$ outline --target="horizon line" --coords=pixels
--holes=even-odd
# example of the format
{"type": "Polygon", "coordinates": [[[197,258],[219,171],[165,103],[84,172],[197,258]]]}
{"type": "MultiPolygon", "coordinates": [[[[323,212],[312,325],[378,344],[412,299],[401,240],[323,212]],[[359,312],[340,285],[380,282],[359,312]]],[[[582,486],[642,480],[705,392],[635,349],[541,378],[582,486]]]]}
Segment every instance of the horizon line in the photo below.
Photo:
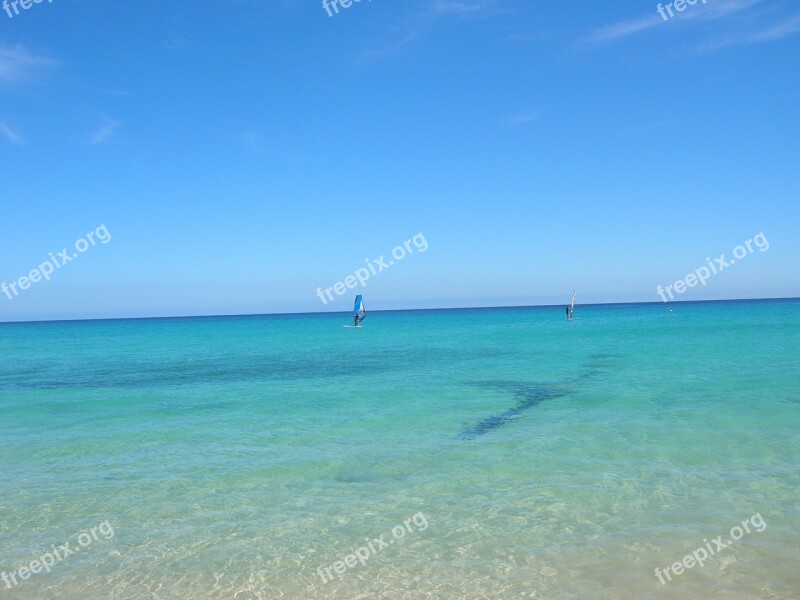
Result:
{"type": "MultiPolygon", "coordinates": [[[[30,324],[122,321],[194,319],[237,318],[324,315],[332,315],[351,314],[351,310],[339,311],[284,312],[268,313],[207,314],[195,315],[188,315],[123,317],[90,318],[84,319],[76,318],[9,321],[0,321],[0,325],[30,324]]],[[[657,301],[631,302],[607,302],[579,304],[583,307],[616,306],[635,305],[661,305],[715,303],[800,300],[800,297],[771,297],[767,298],[730,298],[710,300],[681,300],[669,302],[657,301]]],[[[475,306],[396,309],[385,309],[371,310],[370,313],[413,312],[436,311],[479,310],[547,308],[564,307],[564,304],[542,304],[538,305],[475,306]]]]}

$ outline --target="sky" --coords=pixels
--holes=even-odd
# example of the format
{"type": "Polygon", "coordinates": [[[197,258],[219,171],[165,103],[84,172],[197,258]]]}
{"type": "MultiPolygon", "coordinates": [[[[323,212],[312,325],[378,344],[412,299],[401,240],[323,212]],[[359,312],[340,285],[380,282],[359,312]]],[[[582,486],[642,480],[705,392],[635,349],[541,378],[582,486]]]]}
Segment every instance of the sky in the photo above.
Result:
{"type": "Polygon", "coordinates": [[[535,0],[364,0],[326,10],[318,0],[117,1],[99,0],[47,0],[0,11],[0,284],[0,321],[328,311],[350,311],[355,293],[362,293],[369,309],[566,304],[576,289],[579,303],[660,302],[656,287],[673,284],[749,240],[767,241],[699,284],[674,292],[674,300],[800,296],[800,4],[788,0],[699,0],[679,11],[654,2],[546,2],[535,0]],[[371,268],[363,288],[355,275],[371,268]]]}

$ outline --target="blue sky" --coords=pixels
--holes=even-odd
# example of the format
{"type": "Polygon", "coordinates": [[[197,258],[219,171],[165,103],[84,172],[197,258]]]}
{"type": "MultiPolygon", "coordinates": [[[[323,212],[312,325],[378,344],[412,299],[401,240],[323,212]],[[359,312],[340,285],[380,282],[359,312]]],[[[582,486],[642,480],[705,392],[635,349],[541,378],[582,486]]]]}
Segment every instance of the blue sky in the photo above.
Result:
{"type": "Polygon", "coordinates": [[[112,236],[11,299],[0,294],[0,321],[43,319],[349,310],[354,293],[363,293],[371,309],[566,303],[575,287],[582,302],[658,301],[657,291],[763,231],[770,245],[680,296],[680,300],[800,296],[800,168],[800,4],[786,0],[702,0],[665,22],[651,2],[543,2],[526,0],[364,0],[330,17],[317,0],[136,1],[54,0],[0,16],[0,282],[13,282],[102,224],[112,236]],[[403,259],[325,306],[315,294],[421,232],[430,246],[403,259]]]}

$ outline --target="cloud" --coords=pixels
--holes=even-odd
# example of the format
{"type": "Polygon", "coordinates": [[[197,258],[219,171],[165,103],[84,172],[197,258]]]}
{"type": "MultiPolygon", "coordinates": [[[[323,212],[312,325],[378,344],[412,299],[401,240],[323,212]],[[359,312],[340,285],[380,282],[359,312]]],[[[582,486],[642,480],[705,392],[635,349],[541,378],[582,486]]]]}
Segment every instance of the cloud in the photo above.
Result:
{"type": "Polygon", "coordinates": [[[521,114],[507,119],[508,123],[514,126],[520,126],[525,125],[538,119],[538,115],[534,114],[521,114]]]}
{"type": "Polygon", "coordinates": [[[412,14],[407,20],[405,33],[394,42],[383,46],[367,55],[373,57],[390,54],[411,44],[422,38],[437,25],[449,19],[487,18],[508,12],[500,5],[506,0],[434,0],[427,3],[424,8],[412,14]]]}
{"type": "Polygon", "coordinates": [[[10,46],[0,44],[0,85],[34,81],[42,69],[58,63],[45,56],[33,54],[20,45],[10,46]]]}
{"type": "Polygon", "coordinates": [[[105,88],[90,86],[89,90],[90,89],[95,92],[114,96],[121,97],[132,97],[134,94],[128,91],[120,89],[109,88],[105,88]]]}
{"type": "Polygon", "coordinates": [[[634,34],[659,24],[661,20],[657,15],[653,17],[625,21],[609,26],[597,29],[588,36],[588,41],[595,42],[604,42],[611,41],[634,34]]]}
{"type": "MultiPolygon", "coordinates": [[[[762,0],[714,0],[714,3],[704,4],[686,5],[685,11],[679,12],[673,11],[673,17],[667,17],[667,21],[657,12],[650,17],[628,20],[594,30],[587,36],[587,41],[599,43],[615,41],[619,39],[631,36],[658,25],[668,23],[673,25],[680,22],[705,21],[711,21],[724,18],[752,7],[764,1],[762,0]]],[[[670,14],[665,7],[671,2],[665,1],[657,5],[664,6],[664,15],[670,14]]]]}
{"type": "Polygon", "coordinates": [[[95,145],[103,142],[110,137],[111,137],[118,127],[120,123],[111,119],[107,119],[106,123],[103,127],[90,136],[90,143],[95,145]]]}
{"type": "Polygon", "coordinates": [[[744,45],[748,45],[772,42],[800,32],[800,14],[796,14],[775,25],[759,30],[750,32],[721,38],[710,42],[699,47],[699,51],[712,52],[729,46],[744,45]]]}
{"type": "Polygon", "coordinates": [[[774,41],[791,35],[800,31],[800,14],[797,14],[774,27],[758,32],[752,33],[745,38],[745,43],[757,43],[774,41]]]}
{"type": "Polygon", "coordinates": [[[10,143],[20,145],[24,142],[6,123],[0,122],[0,132],[10,143]]]}
{"type": "Polygon", "coordinates": [[[447,0],[436,0],[425,10],[421,11],[418,15],[438,16],[447,15],[463,15],[477,12],[478,11],[485,10],[487,6],[485,2],[475,1],[470,2],[447,0]]]}
{"type": "Polygon", "coordinates": [[[255,152],[263,149],[267,145],[268,141],[264,136],[256,132],[250,131],[246,131],[237,135],[237,137],[240,143],[251,152],[255,152]]]}
{"type": "Polygon", "coordinates": [[[714,3],[703,7],[703,11],[693,12],[683,12],[689,18],[699,18],[710,19],[721,18],[729,15],[749,8],[755,5],[763,2],[763,0],[734,0],[720,1],[718,0],[714,3]]]}
{"type": "Polygon", "coordinates": [[[182,51],[188,49],[191,45],[191,41],[188,37],[175,33],[171,33],[164,42],[164,47],[166,50],[177,51],[182,51]]]}

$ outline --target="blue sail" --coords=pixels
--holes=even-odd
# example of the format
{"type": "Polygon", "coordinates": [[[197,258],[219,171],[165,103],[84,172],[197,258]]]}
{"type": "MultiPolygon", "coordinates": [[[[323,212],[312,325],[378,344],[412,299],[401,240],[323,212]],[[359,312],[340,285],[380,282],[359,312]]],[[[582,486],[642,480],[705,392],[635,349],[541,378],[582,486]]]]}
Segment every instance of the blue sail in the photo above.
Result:
{"type": "Polygon", "coordinates": [[[353,312],[353,316],[358,316],[360,320],[363,320],[366,315],[366,311],[364,305],[362,295],[357,295],[355,301],[353,312]]]}

